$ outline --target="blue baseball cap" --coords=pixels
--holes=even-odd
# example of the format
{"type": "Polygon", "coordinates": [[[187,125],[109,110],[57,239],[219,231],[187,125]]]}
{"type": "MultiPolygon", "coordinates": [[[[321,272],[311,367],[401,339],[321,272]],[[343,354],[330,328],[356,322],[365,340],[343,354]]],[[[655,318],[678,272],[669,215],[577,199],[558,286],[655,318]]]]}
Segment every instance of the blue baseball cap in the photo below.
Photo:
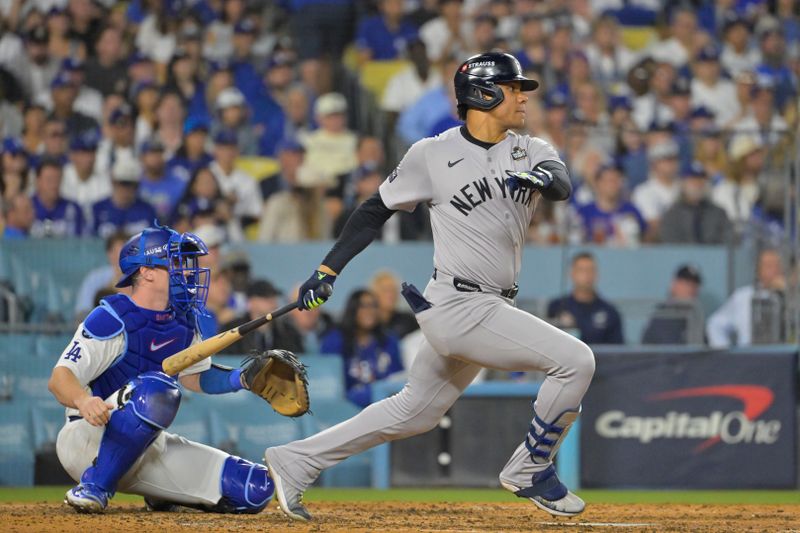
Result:
{"type": "Polygon", "coordinates": [[[287,151],[296,152],[305,152],[304,146],[298,141],[294,138],[287,138],[282,140],[277,144],[276,149],[276,153],[287,151]]]}
{"type": "Polygon", "coordinates": [[[633,109],[632,103],[630,99],[627,95],[615,95],[610,97],[609,102],[609,107],[611,111],[613,111],[619,108],[624,108],[629,110],[633,109]]]}
{"type": "Polygon", "coordinates": [[[140,146],[140,150],[142,153],[151,152],[163,152],[165,149],[164,145],[157,135],[152,135],[143,141],[140,146]]]}
{"type": "Polygon", "coordinates": [[[71,71],[83,71],[85,68],[85,63],[78,58],[72,57],[67,57],[62,61],[61,68],[62,70],[71,71]]]}
{"type": "Polygon", "coordinates": [[[62,70],[53,78],[51,84],[51,88],[54,89],[68,87],[75,87],[75,83],[68,71],[62,70]]]}
{"type": "Polygon", "coordinates": [[[247,34],[254,35],[257,31],[256,25],[252,20],[248,19],[243,19],[235,24],[234,29],[234,34],[247,34]]]}
{"type": "Polygon", "coordinates": [[[8,153],[14,156],[21,155],[28,155],[20,139],[15,137],[7,137],[3,139],[2,146],[2,153],[8,153]]]}
{"type": "Polygon", "coordinates": [[[238,138],[236,132],[230,129],[223,129],[215,135],[213,140],[216,145],[225,145],[232,146],[230,145],[238,146],[238,138]]]}
{"type": "Polygon", "coordinates": [[[215,61],[209,61],[208,65],[212,74],[222,71],[228,71],[232,70],[232,65],[230,61],[223,59],[215,61]]]}
{"type": "Polygon", "coordinates": [[[128,60],[127,65],[129,67],[137,64],[144,63],[152,63],[151,57],[146,56],[143,52],[137,51],[132,54],[128,60]]]}
{"type": "Polygon", "coordinates": [[[715,113],[706,107],[701,105],[692,109],[690,116],[691,119],[698,118],[702,118],[715,119],[715,113]]]}
{"type": "Polygon", "coordinates": [[[194,132],[199,131],[203,131],[208,132],[210,128],[209,122],[205,117],[194,115],[190,115],[185,121],[183,131],[184,135],[188,135],[194,132]]]}
{"type": "Polygon", "coordinates": [[[100,133],[93,129],[79,133],[79,134],[71,137],[69,144],[69,149],[72,151],[96,151],[100,141],[100,133]]]}
{"type": "Polygon", "coordinates": [[[720,51],[718,47],[714,44],[708,44],[699,51],[697,55],[697,61],[718,61],[720,57],[720,51]]]}
{"type": "Polygon", "coordinates": [[[684,171],[682,174],[682,178],[691,178],[693,177],[708,178],[708,174],[702,164],[694,160],[684,171]]]}
{"type": "Polygon", "coordinates": [[[133,116],[133,109],[127,103],[123,103],[116,108],[110,113],[109,120],[109,124],[116,124],[121,121],[125,119],[131,119],[133,116]]]}
{"type": "Polygon", "coordinates": [[[567,107],[569,101],[569,97],[567,93],[560,89],[554,89],[549,91],[545,94],[544,103],[546,108],[567,107]]]}

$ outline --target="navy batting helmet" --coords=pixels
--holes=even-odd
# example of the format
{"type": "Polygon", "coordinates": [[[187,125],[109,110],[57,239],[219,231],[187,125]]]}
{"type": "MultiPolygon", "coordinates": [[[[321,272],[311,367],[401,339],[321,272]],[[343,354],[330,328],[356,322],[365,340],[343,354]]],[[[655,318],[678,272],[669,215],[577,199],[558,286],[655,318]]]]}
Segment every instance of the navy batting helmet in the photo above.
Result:
{"type": "Polygon", "coordinates": [[[539,87],[539,82],[523,76],[520,64],[516,58],[510,54],[498,52],[491,52],[473,56],[468,59],[458,68],[454,77],[455,92],[458,105],[483,110],[489,110],[500,104],[504,98],[502,89],[496,85],[515,81],[521,82],[521,91],[532,91],[539,87]]]}

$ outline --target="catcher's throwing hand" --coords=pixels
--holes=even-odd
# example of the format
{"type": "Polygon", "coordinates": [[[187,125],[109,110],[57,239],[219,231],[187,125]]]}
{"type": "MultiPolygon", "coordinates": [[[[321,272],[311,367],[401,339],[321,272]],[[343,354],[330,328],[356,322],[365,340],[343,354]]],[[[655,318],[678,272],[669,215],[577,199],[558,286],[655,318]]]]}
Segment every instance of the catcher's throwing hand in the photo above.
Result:
{"type": "Polygon", "coordinates": [[[320,291],[320,287],[324,284],[328,284],[332,287],[336,279],[335,275],[316,270],[312,275],[299,289],[298,294],[297,308],[301,310],[310,310],[318,307],[327,301],[330,296],[330,292],[320,291]]]}
{"type": "Polygon", "coordinates": [[[243,361],[241,378],[243,385],[249,390],[267,401],[275,411],[284,416],[297,417],[306,413],[309,409],[308,382],[306,368],[291,351],[284,350],[267,350],[269,351],[255,353],[243,361]]]}
{"type": "Polygon", "coordinates": [[[506,185],[510,193],[513,194],[520,188],[532,189],[542,191],[548,189],[552,184],[554,180],[551,172],[538,166],[530,171],[515,171],[505,170],[508,177],[506,180],[506,185]]]}

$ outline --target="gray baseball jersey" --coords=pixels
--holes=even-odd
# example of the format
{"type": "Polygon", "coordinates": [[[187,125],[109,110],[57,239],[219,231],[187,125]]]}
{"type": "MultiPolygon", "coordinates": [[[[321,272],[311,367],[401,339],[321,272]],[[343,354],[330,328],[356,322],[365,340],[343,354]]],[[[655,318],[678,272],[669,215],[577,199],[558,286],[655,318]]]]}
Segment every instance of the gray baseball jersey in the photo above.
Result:
{"type": "Polygon", "coordinates": [[[381,198],[389,209],[412,211],[419,202],[428,202],[435,246],[434,265],[440,271],[487,286],[502,289],[511,287],[517,279],[527,230],[538,195],[531,190],[520,188],[512,196],[505,186],[506,171],[527,171],[544,161],[555,161],[564,164],[553,147],[539,138],[511,133],[502,141],[487,149],[465,138],[458,126],[435,137],[422,139],[411,147],[401,162],[380,187],[381,198]]]}

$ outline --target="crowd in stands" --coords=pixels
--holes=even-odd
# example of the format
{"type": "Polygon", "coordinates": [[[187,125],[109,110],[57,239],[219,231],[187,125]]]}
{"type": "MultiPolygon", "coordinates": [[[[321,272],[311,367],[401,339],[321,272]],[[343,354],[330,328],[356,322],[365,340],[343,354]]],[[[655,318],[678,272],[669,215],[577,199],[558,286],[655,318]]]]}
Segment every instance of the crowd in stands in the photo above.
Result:
{"type": "MultiPolygon", "coordinates": [[[[800,65],[800,6],[792,0],[572,0],[568,1],[498,0],[291,0],[276,3],[259,0],[6,0],[0,3],[0,129],[3,139],[0,178],[4,238],[83,236],[105,237],[117,231],[136,232],[154,219],[187,229],[211,222],[224,230],[228,241],[292,242],[335,237],[354,207],[373,192],[408,144],[458,125],[451,79],[456,66],[469,54],[494,49],[510,51],[542,86],[529,100],[527,132],[553,143],[569,167],[576,191],[569,205],[540,204],[528,236],[534,243],[587,242],[629,246],[642,242],[722,243],[760,230],[780,239],[784,210],[782,190],[797,123],[797,76],[800,65]],[[374,95],[386,132],[367,131],[356,118],[362,92],[343,94],[347,70],[371,88],[374,64],[395,65],[374,95]]],[[[431,238],[423,208],[419,213],[399,215],[382,233],[386,241],[431,238]]]]}
{"type": "MultiPolygon", "coordinates": [[[[79,321],[118,275],[115,257],[124,238],[159,220],[181,231],[195,231],[211,249],[205,261],[214,267],[208,305],[220,330],[262,314],[287,298],[268,281],[250,278],[247,259],[221,254],[224,244],[241,241],[290,242],[335,238],[356,206],[375,191],[409,144],[459,125],[451,79],[458,64],[471,54],[497,48],[515,54],[526,74],[540,81],[541,88],[529,96],[526,132],[552,142],[570,169],[575,194],[564,204],[539,201],[528,235],[530,242],[634,246],[645,242],[721,244],[755,236],[779,241],[784,235],[785,177],[795,152],[800,64],[800,4],[793,0],[515,0],[129,0],[0,0],[0,202],[3,239],[94,237],[106,239],[109,264],[90,273],[79,292],[75,312],[79,321]],[[368,128],[359,118],[366,101],[375,106],[383,128],[368,128]],[[385,81],[375,89],[375,65],[386,67],[385,81]],[[352,92],[347,77],[356,76],[363,89],[352,92]]],[[[278,346],[300,352],[330,351],[345,357],[349,398],[361,405],[369,404],[371,382],[409,368],[404,342],[416,335],[414,318],[398,311],[397,279],[382,273],[366,289],[351,294],[341,322],[319,311],[296,313],[231,347],[235,353],[278,346]]],[[[751,342],[754,295],[781,290],[783,275],[772,251],[761,254],[756,285],[738,291],[703,325],[703,319],[675,322],[675,311],[696,310],[702,274],[692,265],[681,266],[644,334],[648,342],[710,342],[712,346],[751,342]]],[[[597,266],[591,254],[578,254],[570,267],[574,290],[548,305],[548,318],[592,343],[618,343],[624,338],[621,314],[596,291],[597,266]]],[[[431,238],[425,205],[410,213],[399,213],[384,226],[380,238],[387,242],[431,238]]]]}

